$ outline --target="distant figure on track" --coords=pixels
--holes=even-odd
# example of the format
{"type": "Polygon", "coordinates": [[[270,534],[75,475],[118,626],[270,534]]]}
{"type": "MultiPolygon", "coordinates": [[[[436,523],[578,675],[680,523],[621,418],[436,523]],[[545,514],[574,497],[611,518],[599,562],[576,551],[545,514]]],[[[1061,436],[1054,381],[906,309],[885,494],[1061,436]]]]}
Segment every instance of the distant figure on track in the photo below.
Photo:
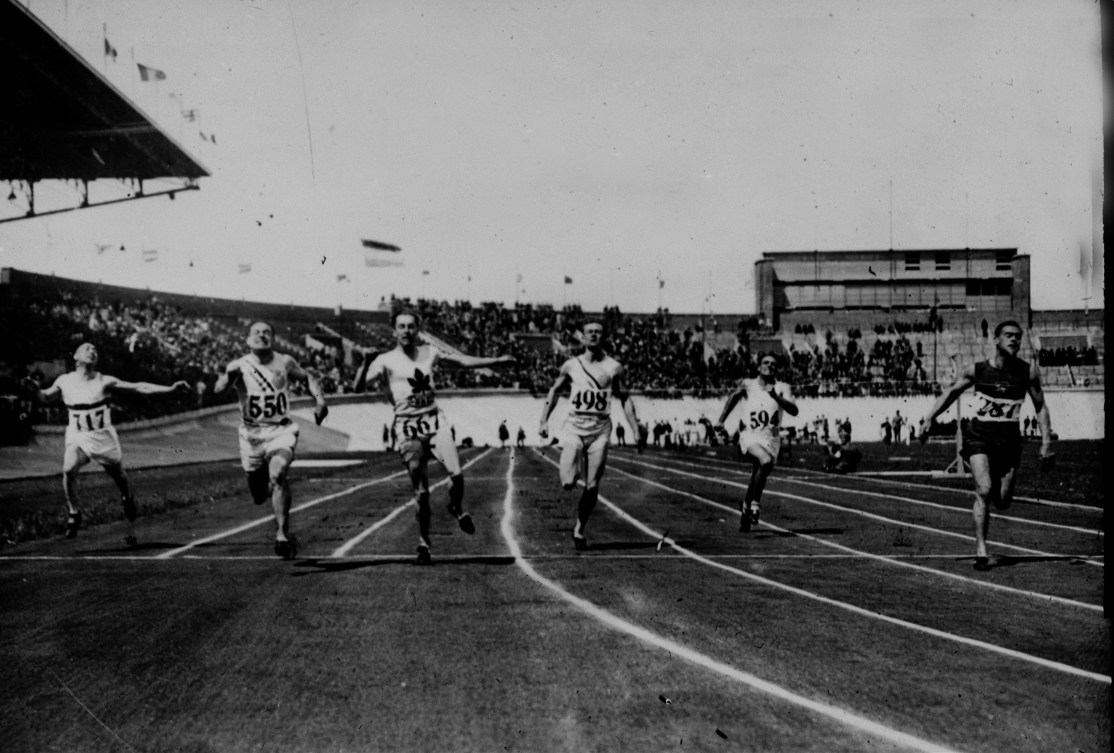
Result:
{"type": "Polygon", "coordinates": [[[276,524],[275,553],[284,559],[295,559],[298,546],[289,531],[289,513],[291,502],[288,474],[296,449],[300,428],[289,416],[290,386],[292,382],[303,383],[316,402],[314,417],[319,426],[329,412],[321,387],[315,378],[301,367],[293,357],[273,350],[274,332],[270,323],[259,321],[251,324],[246,341],[250,353],[229,363],[217,379],[213,392],[221,394],[232,384],[237,392],[241,408],[241,424],[239,428],[239,445],[242,465],[254,503],[260,505],[270,499],[276,524]]]}
{"type": "Polygon", "coordinates": [[[1021,410],[1027,393],[1032,402],[1042,439],[1039,451],[1042,470],[1051,470],[1055,455],[1050,451],[1051,441],[1050,416],[1044,397],[1038,367],[1018,358],[1023,330],[1017,321],[1007,320],[998,324],[994,331],[996,351],[992,358],[969,365],[961,374],[957,382],[942,394],[922,421],[919,440],[924,443],[937,416],[943,412],[967,390],[973,387],[971,411],[964,414],[971,417],[961,432],[959,453],[969,464],[975,483],[973,514],[976,543],[975,570],[990,569],[986,545],[990,516],[988,503],[992,502],[997,509],[1004,510],[1011,505],[1016,473],[1021,457],[1021,410]]]}
{"type": "Polygon", "coordinates": [[[443,361],[471,368],[509,364],[515,361],[513,356],[477,357],[443,351],[431,345],[421,344],[419,339],[420,321],[416,313],[401,311],[394,316],[395,348],[383,354],[366,353],[354,383],[354,391],[363,392],[367,383],[378,384],[394,411],[393,433],[396,438],[396,447],[408,471],[416,498],[419,533],[417,565],[432,565],[430,539],[431,511],[429,497],[428,462],[431,457],[436,459],[450,476],[449,510],[465,533],[474,534],[474,524],[463,508],[464,478],[454,437],[455,431],[436,402],[433,376],[437,364],[443,361]]]}
{"type": "Polygon", "coordinates": [[[847,423],[837,423],[837,440],[829,443],[823,467],[826,472],[839,474],[854,473],[862,459],[862,451],[852,442],[850,422],[847,423]]]}
{"type": "Polygon", "coordinates": [[[509,429],[506,424],[505,420],[499,424],[498,431],[498,436],[501,448],[506,449],[510,436],[509,429]]]}
{"type": "Polygon", "coordinates": [[[82,514],[77,505],[77,480],[80,469],[92,460],[98,461],[115,483],[121,494],[122,505],[129,527],[125,542],[130,546],[136,546],[137,542],[132,525],[137,515],[137,507],[128,477],[122,465],[122,450],[112,419],[108,398],[112,393],[128,393],[148,396],[192,392],[187,381],[178,381],[169,386],[143,382],[129,382],[98,372],[96,368],[99,358],[97,348],[91,343],[82,343],[72,355],[76,365],[73,371],[60,375],[49,388],[43,389],[31,378],[24,379],[24,385],[33,391],[33,397],[42,402],[51,402],[60,396],[67,409],[69,416],[65,435],[62,480],[67,509],[66,536],[71,539],[76,536],[82,521],[82,514]]]}
{"type": "Polygon", "coordinates": [[[780,430],[784,412],[795,417],[799,411],[793,397],[790,384],[777,380],[778,358],[770,352],[759,355],[758,376],[741,380],[736,390],[729,395],[715,426],[721,434],[727,434],[723,425],[740,400],[745,398],[743,405],[743,428],[739,436],[739,446],[744,458],[752,463],[752,475],[741,506],[740,532],[748,532],[759,522],[761,497],[767,480],[777,460],[781,444],[780,430]]]}
{"type": "Polygon", "coordinates": [[[624,367],[603,350],[604,329],[602,323],[590,321],[583,328],[584,352],[565,361],[546,398],[539,426],[539,434],[544,440],[548,435],[548,419],[556,405],[558,393],[569,384],[571,409],[563,428],[559,477],[564,490],[575,489],[578,478],[583,478],[585,486],[577,505],[577,520],[572,533],[574,548],[584,551],[588,546],[583,531],[598,500],[598,488],[606,463],[612,428],[610,415],[612,395],[620,401],[632,430],[639,425],[634,406],[622,383],[624,367]]]}

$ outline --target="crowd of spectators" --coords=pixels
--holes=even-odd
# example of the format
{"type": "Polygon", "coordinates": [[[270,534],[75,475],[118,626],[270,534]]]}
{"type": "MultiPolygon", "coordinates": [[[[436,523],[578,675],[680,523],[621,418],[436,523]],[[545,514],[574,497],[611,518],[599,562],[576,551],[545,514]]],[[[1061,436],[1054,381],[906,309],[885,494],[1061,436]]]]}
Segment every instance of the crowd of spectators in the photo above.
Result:
{"type": "Polygon", "coordinates": [[[1092,345],[1081,349],[1069,345],[1065,347],[1049,348],[1041,348],[1038,352],[1040,366],[1070,366],[1097,365],[1099,361],[1096,349],[1092,345]]]}
{"type": "MultiPolygon", "coordinates": [[[[243,331],[247,323],[190,315],[154,295],[127,304],[60,294],[53,299],[34,301],[20,310],[18,328],[35,334],[33,345],[18,348],[5,341],[9,378],[19,379],[12,366],[67,358],[82,341],[92,341],[101,352],[105,371],[127,380],[169,383],[184,378],[196,387],[194,396],[170,401],[139,401],[124,408],[120,420],[146,417],[150,411],[182,410],[235,400],[233,393],[214,397],[212,387],[224,364],[244,353],[243,331]]],[[[391,297],[384,311],[415,310],[420,314],[424,331],[446,345],[475,356],[513,355],[516,363],[500,369],[443,369],[439,374],[440,389],[515,388],[538,394],[547,391],[563,361],[583,348],[578,337],[588,315],[575,305],[557,309],[548,305],[455,302],[391,297]]],[[[668,308],[645,315],[626,315],[615,306],[602,311],[609,351],[626,366],[628,388],[655,397],[720,396],[757,371],[758,347],[767,347],[773,333],[753,331],[754,323],[741,319],[729,346],[717,330],[697,322],[676,327],[668,308]]],[[[793,332],[800,334],[782,355],[782,374],[800,397],[845,397],[938,394],[941,387],[926,374],[923,342],[906,336],[943,329],[939,316],[924,322],[898,322],[875,325],[873,341],[866,347],[861,330],[852,326],[841,339],[828,330],[818,337],[812,324],[797,324],[793,332]]],[[[342,336],[334,333],[327,338],[306,331],[300,359],[330,394],[347,392],[365,351],[379,352],[395,346],[389,327],[348,324],[342,336]]],[[[1098,363],[1094,349],[1061,348],[1040,353],[1041,363],[1098,363]]],[[[40,417],[64,421],[57,405],[40,417]]]]}

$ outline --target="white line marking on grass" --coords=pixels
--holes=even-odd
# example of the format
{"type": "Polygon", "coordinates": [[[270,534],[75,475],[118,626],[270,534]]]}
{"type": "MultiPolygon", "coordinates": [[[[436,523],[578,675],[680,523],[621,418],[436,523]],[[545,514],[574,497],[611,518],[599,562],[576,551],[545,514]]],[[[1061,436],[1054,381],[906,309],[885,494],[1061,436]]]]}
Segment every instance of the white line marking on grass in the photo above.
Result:
{"type": "MultiPolygon", "coordinates": [[[[410,507],[416,507],[416,501],[412,499],[397,507],[381,519],[336,549],[331,556],[336,557],[344,557],[354,548],[378,530],[385,526],[405,510],[410,507]]],[[[462,471],[473,465],[490,453],[493,449],[488,449],[462,466],[462,471]]],[[[430,492],[450,482],[450,478],[446,478],[430,486],[430,492]]]]}
{"type": "Polygon", "coordinates": [[[512,521],[514,517],[513,498],[515,488],[513,476],[514,456],[509,460],[506,478],[507,489],[504,501],[504,513],[501,524],[501,531],[516,564],[527,577],[549,590],[607,627],[629,635],[643,642],[768,695],[803,708],[852,728],[919,751],[946,752],[951,748],[904,733],[843,709],[807,698],[775,684],[716,660],[711,657],[624,620],[602,608],[565,590],[560,584],[541,575],[523,556],[521,548],[514,535],[512,521]]]}
{"type": "MultiPolygon", "coordinates": [[[[763,495],[772,495],[795,500],[910,529],[920,530],[942,536],[973,542],[975,537],[946,530],[900,520],[816,499],[774,490],[767,487],[763,495]]],[[[721,478],[712,478],[663,465],[657,465],[631,460],[624,459],[626,462],[679,475],[706,480],[725,485],[745,489],[748,485],[721,478]]],[[[1055,556],[1052,553],[997,541],[994,541],[995,547],[1012,549],[1026,553],[1044,556],[1055,556]]],[[[1104,562],[1088,559],[1082,563],[1104,568],[1104,562]]],[[[840,491],[856,493],[857,490],[840,489],[840,491]]],[[[945,508],[951,510],[956,508],[945,508]]],[[[917,500],[907,500],[913,502],[917,500]]]]}
{"type": "MultiPolygon", "coordinates": [[[[794,594],[863,616],[879,620],[937,637],[1035,664],[1069,674],[1111,684],[1111,677],[974,639],[960,636],[933,628],[886,615],[773,580],[711,560],[667,539],[666,543],[677,552],[707,565],[771,587],[787,591],[794,594]]],[[[662,538],[661,534],[646,525],[600,495],[597,499],[624,521],[656,540],[662,538]]],[[[548,462],[557,465],[552,459],[545,457],[548,462]]]]}
{"type": "MultiPolygon", "coordinates": [[[[1020,589],[902,561],[895,557],[876,554],[856,549],[807,534],[794,532],[763,520],[759,524],[777,532],[790,533],[799,538],[815,542],[821,545],[851,553],[847,555],[818,555],[822,557],[852,557],[879,561],[889,564],[960,581],[969,584],[1013,594],[1018,594],[1044,601],[1048,601],[1100,612],[1105,611],[1103,606],[1073,600],[1062,597],[1020,589]]],[[[640,482],[660,488],[675,494],[686,496],[737,516],[741,515],[739,510],[699,495],[632,474],[617,467],[613,463],[612,467],[616,472],[640,482]]],[[[932,555],[933,558],[953,560],[957,558],[953,555],[932,555]]],[[[811,557],[816,555],[807,555],[803,557],[811,557]]]]}

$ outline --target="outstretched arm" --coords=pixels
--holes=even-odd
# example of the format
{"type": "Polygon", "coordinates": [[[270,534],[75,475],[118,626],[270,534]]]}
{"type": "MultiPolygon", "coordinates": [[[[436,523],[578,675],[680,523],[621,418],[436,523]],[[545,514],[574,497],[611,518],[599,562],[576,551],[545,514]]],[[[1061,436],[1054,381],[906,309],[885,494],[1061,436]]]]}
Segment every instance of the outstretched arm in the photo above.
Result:
{"type": "Polygon", "coordinates": [[[513,363],[517,360],[512,356],[508,355],[504,355],[493,357],[482,357],[470,356],[460,353],[441,353],[440,359],[452,363],[453,363],[465,368],[471,368],[501,365],[513,363]]]}
{"type": "Polygon", "coordinates": [[[189,384],[183,380],[177,381],[170,385],[162,385],[146,382],[129,382],[109,377],[105,384],[106,390],[118,393],[120,392],[147,396],[171,394],[175,392],[187,393],[191,392],[189,384]]]}
{"type": "Polygon", "coordinates": [[[975,384],[975,368],[973,364],[966,368],[957,381],[938,398],[929,412],[922,420],[920,428],[922,440],[926,438],[937,416],[946,410],[961,394],[975,384]]]}
{"type": "Polygon", "coordinates": [[[56,380],[49,388],[41,389],[38,383],[29,376],[22,379],[22,384],[31,394],[32,399],[39,402],[51,402],[57,399],[61,396],[61,388],[56,380]]]}

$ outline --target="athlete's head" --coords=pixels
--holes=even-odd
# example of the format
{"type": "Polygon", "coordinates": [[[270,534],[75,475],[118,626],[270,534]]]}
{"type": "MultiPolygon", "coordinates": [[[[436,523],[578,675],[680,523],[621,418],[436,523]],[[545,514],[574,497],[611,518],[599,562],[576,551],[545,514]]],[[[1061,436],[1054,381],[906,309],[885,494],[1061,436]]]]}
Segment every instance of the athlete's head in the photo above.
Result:
{"type": "Polygon", "coordinates": [[[420,319],[417,313],[403,309],[394,314],[393,319],[393,324],[396,340],[402,347],[407,347],[415,343],[417,340],[420,327],[420,319]]]}
{"type": "Polygon", "coordinates": [[[98,362],[99,356],[98,352],[95,346],[91,343],[86,342],[80,345],[74,352],[73,357],[75,363],[81,363],[93,366],[98,362]]]}
{"type": "Polygon", "coordinates": [[[758,371],[759,375],[772,378],[777,372],[779,366],[777,356],[772,353],[763,352],[759,354],[758,361],[758,371]]]}
{"type": "Polygon", "coordinates": [[[1014,356],[1019,352],[1021,344],[1021,340],[1023,332],[1021,325],[1017,322],[1013,320],[1007,320],[1000,323],[995,327],[994,334],[996,341],[996,346],[999,351],[1008,355],[1014,356]]]}
{"type": "Polygon", "coordinates": [[[274,333],[272,325],[264,321],[257,321],[250,326],[248,335],[246,341],[248,347],[254,351],[266,351],[272,349],[274,338],[274,333]]]}
{"type": "Polygon", "coordinates": [[[586,347],[595,349],[602,347],[604,335],[604,328],[602,323],[595,321],[588,321],[584,326],[582,330],[583,342],[586,347]]]}

